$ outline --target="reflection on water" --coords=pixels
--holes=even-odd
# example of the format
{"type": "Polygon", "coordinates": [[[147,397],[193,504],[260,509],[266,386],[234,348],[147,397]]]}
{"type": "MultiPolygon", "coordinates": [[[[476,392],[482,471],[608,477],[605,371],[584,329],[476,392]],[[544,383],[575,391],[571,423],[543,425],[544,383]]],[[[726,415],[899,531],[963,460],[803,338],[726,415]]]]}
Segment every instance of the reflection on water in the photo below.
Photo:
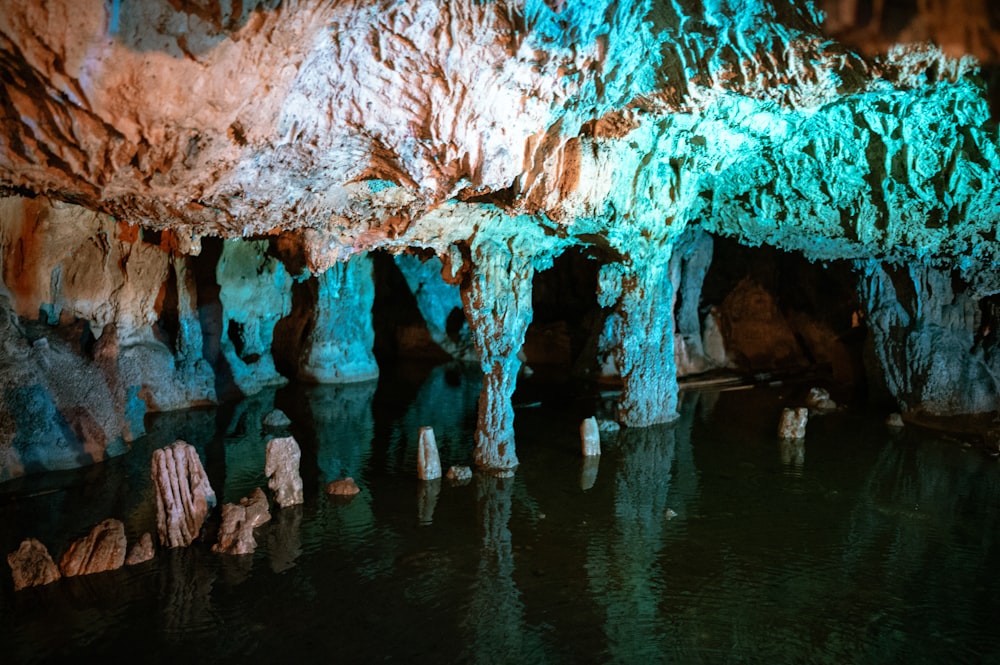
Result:
{"type": "Polygon", "coordinates": [[[302,449],[306,504],[273,511],[273,519],[257,531],[257,553],[238,557],[214,554],[204,542],[187,549],[159,551],[155,561],[110,573],[77,578],[14,594],[9,573],[0,577],[0,636],[5,662],[60,662],[70,657],[120,658],[122,653],[141,653],[144,661],[341,659],[351,662],[396,659],[412,662],[914,662],[1000,662],[1000,577],[1000,464],[921,431],[887,432],[880,414],[848,411],[812,419],[805,442],[778,442],[774,426],[787,397],[774,389],[684,395],[678,423],[602,435],[602,456],[581,460],[578,425],[596,405],[565,400],[517,410],[520,469],[509,479],[480,474],[465,486],[416,479],[417,432],[422,425],[434,426],[444,467],[471,461],[478,376],[448,366],[365,384],[271,390],[232,406],[163,415],[148,423],[149,435],[128,455],[77,473],[57,474],[0,486],[0,545],[9,553],[27,535],[42,539],[57,558],[70,542],[106,516],[124,520],[130,540],[156,527],[148,473],[152,450],[182,437],[199,449],[219,496],[233,502],[264,483],[265,414],[277,407],[286,412],[302,449]],[[349,500],[324,495],[327,481],[353,476],[363,491],[349,500]]]}

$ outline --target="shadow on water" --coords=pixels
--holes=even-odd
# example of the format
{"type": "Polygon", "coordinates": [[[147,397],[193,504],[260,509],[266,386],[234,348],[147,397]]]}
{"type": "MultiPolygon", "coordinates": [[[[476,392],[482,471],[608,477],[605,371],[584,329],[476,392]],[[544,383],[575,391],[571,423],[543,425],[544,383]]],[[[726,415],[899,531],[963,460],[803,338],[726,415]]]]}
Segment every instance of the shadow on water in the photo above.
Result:
{"type": "Polygon", "coordinates": [[[72,474],[55,474],[0,487],[0,541],[9,553],[27,535],[42,539],[57,558],[71,541],[108,516],[124,520],[130,540],[155,526],[155,503],[148,480],[152,450],[184,437],[201,453],[221,501],[234,501],[266,483],[262,470],[267,437],[292,433],[301,444],[306,504],[273,511],[273,520],[256,530],[257,551],[245,556],[214,555],[205,541],[183,550],[162,550],[147,564],[14,593],[9,575],[0,580],[0,641],[16,663],[29,663],[140,652],[153,663],[192,657],[217,660],[320,659],[474,662],[981,662],[1000,659],[1000,635],[996,635],[1000,469],[995,461],[920,431],[891,435],[878,414],[847,410],[811,419],[805,442],[784,445],[775,438],[776,420],[788,396],[775,389],[683,394],[680,419],[669,425],[602,434],[602,456],[585,460],[580,454],[579,420],[587,405],[568,399],[516,408],[519,470],[508,479],[477,473],[471,483],[423,482],[416,478],[417,430],[434,426],[444,468],[470,461],[479,375],[445,365],[385,376],[378,382],[339,386],[289,386],[225,407],[162,415],[149,421],[149,433],[128,455],[72,474]],[[353,498],[328,497],[324,484],[349,475],[363,491],[353,498]],[[277,406],[292,419],[285,430],[267,430],[262,419],[277,406]]]}

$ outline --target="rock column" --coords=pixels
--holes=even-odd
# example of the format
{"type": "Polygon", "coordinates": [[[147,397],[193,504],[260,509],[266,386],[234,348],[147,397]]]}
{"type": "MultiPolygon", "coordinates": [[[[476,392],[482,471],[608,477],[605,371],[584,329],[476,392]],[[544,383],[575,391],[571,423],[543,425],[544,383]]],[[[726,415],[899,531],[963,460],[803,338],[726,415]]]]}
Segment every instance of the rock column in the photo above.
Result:
{"type": "Polygon", "coordinates": [[[509,246],[490,240],[474,243],[472,248],[471,269],[461,288],[463,307],[470,326],[484,376],[478,407],[478,423],[475,438],[474,460],[478,466],[499,470],[510,470],[518,465],[514,437],[514,414],[511,401],[521,363],[517,355],[523,344],[525,333],[532,317],[532,281],[534,270],[529,254],[513,251],[509,246]]]}
{"type": "Polygon", "coordinates": [[[652,249],[631,256],[624,262],[603,266],[600,274],[599,301],[604,306],[613,305],[615,310],[613,335],[617,343],[613,354],[623,385],[618,407],[619,422],[631,427],[642,427],[674,420],[677,416],[678,387],[674,351],[674,291],[670,278],[670,246],[652,249]]]}
{"type": "Polygon", "coordinates": [[[371,259],[366,253],[352,257],[349,261],[335,264],[317,276],[317,298],[313,328],[307,337],[299,371],[299,377],[319,383],[338,383],[370,380],[378,377],[378,368],[373,354],[374,332],[371,316],[375,293],[371,259]]]}

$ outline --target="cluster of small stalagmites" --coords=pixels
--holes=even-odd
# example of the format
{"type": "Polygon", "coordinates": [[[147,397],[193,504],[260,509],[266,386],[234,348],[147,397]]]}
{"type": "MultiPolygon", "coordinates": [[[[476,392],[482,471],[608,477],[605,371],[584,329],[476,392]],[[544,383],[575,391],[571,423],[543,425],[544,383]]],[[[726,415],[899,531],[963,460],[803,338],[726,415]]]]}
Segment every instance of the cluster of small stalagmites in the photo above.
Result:
{"type": "Polygon", "coordinates": [[[70,577],[116,570],[125,565],[133,565],[147,561],[153,557],[152,537],[146,532],[127,554],[127,540],[123,523],[115,519],[107,519],[93,527],[87,535],[73,542],[64,553],[57,567],[45,545],[36,539],[30,538],[23,541],[18,549],[8,555],[7,560],[11,568],[15,590],[52,583],[63,577],[70,577]]]}

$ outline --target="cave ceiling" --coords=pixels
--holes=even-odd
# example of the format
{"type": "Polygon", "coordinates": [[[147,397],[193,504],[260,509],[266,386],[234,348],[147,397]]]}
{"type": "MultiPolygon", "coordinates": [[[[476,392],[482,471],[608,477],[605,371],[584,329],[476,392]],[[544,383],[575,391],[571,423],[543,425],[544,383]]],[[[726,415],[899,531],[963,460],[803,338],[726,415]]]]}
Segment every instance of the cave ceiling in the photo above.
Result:
{"type": "Polygon", "coordinates": [[[196,251],[201,236],[250,237],[291,234],[301,239],[315,270],[369,249],[431,248],[444,256],[454,244],[484,234],[544,260],[570,245],[599,245],[624,256],[667,245],[688,226],[802,253],[812,260],[871,257],[952,264],[983,293],[998,292],[996,226],[1000,216],[1000,139],[990,104],[1000,46],[1000,12],[985,3],[808,2],[793,0],[633,2],[243,2],[6,0],[0,26],[0,190],[84,206],[132,224],[176,233],[181,251],[196,251]]]}

